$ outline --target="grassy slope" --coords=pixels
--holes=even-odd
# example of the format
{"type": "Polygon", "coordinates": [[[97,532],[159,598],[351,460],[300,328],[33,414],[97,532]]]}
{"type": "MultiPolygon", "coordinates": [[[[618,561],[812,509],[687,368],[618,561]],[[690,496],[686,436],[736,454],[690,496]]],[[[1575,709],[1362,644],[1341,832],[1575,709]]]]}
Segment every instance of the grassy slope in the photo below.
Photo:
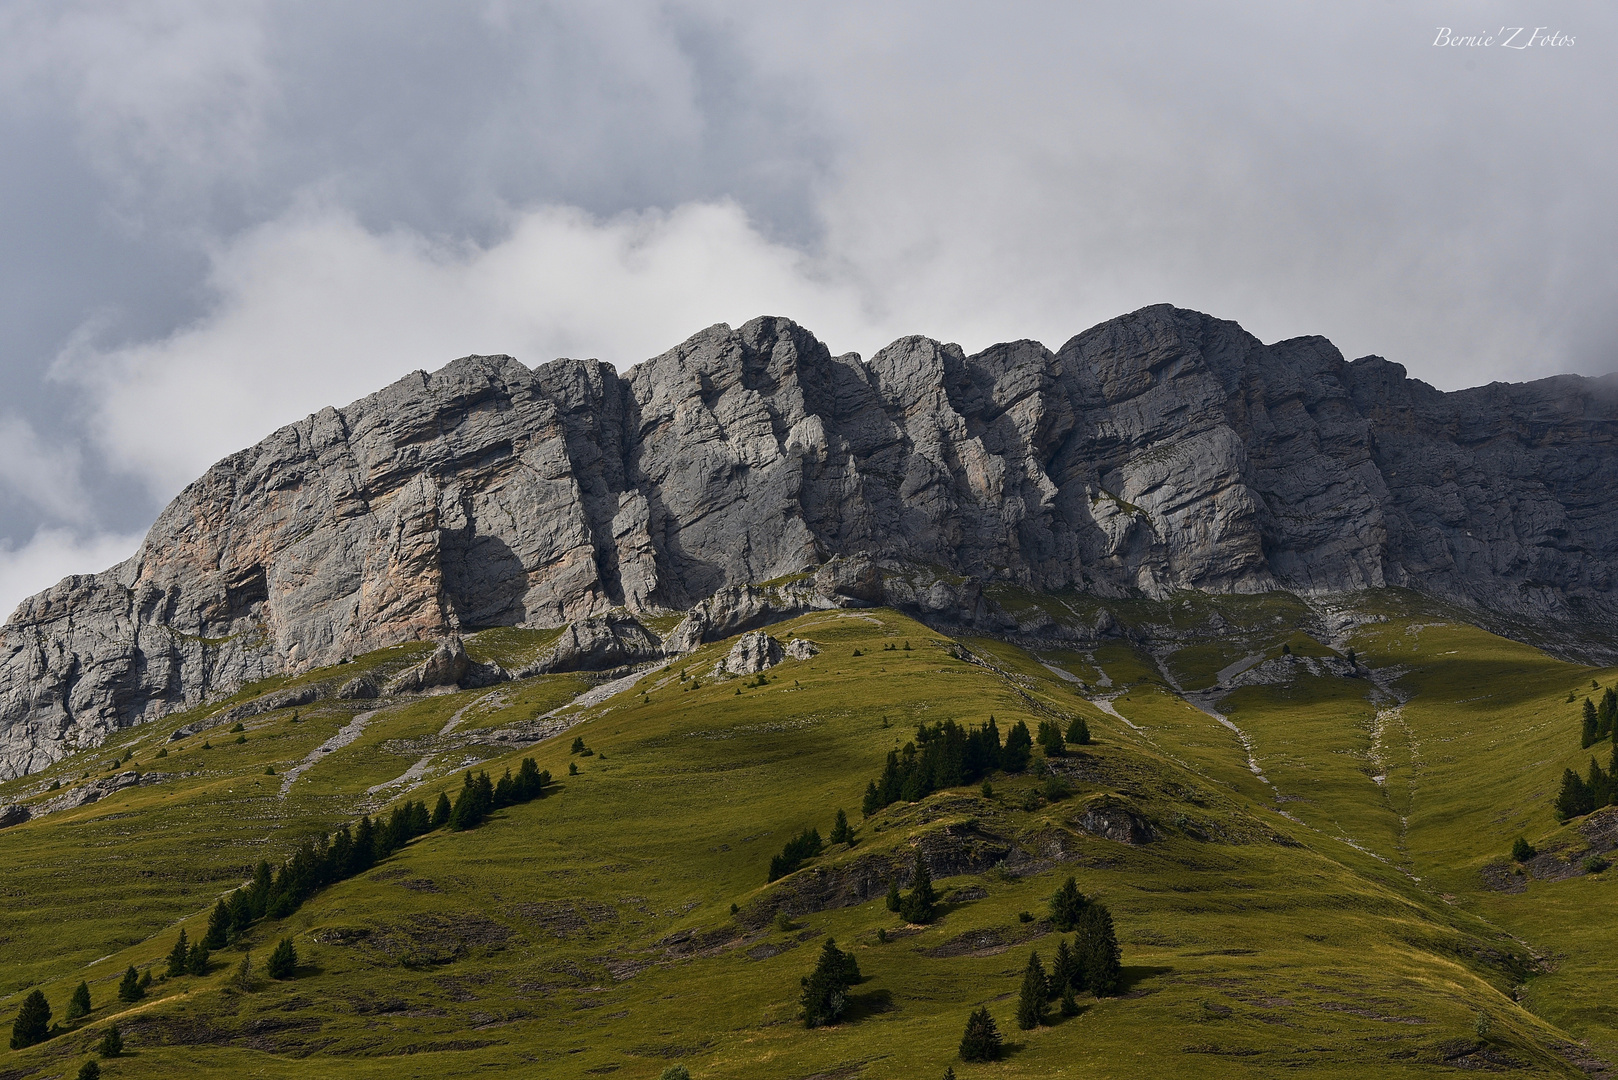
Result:
{"type": "MultiPolygon", "coordinates": [[[[278,776],[370,703],[311,707],[253,718],[241,746],[216,729],[152,757],[169,729],[135,732],[85,758],[104,764],[133,748],[131,767],[202,771],[0,832],[0,1016],[39,982],[59,1014],[74,983],[87,977],[98,1007],[85,1028],[0,1060],[7,1077],[67,1072],[115,1014],[138,1052],[107,1067],[109,1077],[202,1073],[307,1076],[315,1053],[322,1076],[456,1076],[502,1069],[552,1076],[656,1077],[674,1059],[700,1077],[939,1076],[972,1006],[987,1001],[1015,1049],[1003,1064],[955,1068],[959,1076],[1366,1075],[1430,1072],[1473,1047],[1477,1012],[1493,1016],[1492,1049],[1534,1076],[1572,1073],[1547,1047],[1571,1033],[1611,1052],[1611,1018],[1577,1006],[1585,986],[1611,1001],[1601,963],[1613,942],[1583,914],[1606,897],[1603,879],[1532,883],[1521,895],[1486,890],[1479,873],[1522,830],[1539,843],[1573,842],[1550,818],[1546,790],[1564,766],[1581,760],[1567,690],[1591,674],[1466,627],[1379,623],[1351,642],[1371,665],[1405,664],[1403,724],[1378,726],[1367,680],[1305,678],[1287,687],[1241,689],[1220,707],[1250,735],[1273,789],[1251,774],[1237,736],[1167,690],[1155,658],[1122,645],[1035,657],[998,641],[963,640],[979,662],[955,658],[939,634],[891,612],[810,615],[776,632],[820,641],[821,656],[779,666],[763,689],[705,679],[724,642],[682,663],[704,685],[693,691],[672,666],[597,708],[569,734],[486,763],[499,770],[529,752],[565,782],[555,797],[505,811],[473,834],[429,834],[364,876],[330,889],[283,923],[254,929],[254,953],[290,934],[306,963],[299,979],[242,995],[228,988],[229,950],[210,976],[157,983],[153,998],[119,1014],[112,990],[125,964],[158,964],[180,923],[198,933],[206,907],[250,865],[360,811],[366,788],[403,773],[460,709],[463,725],[490,726],[548,711],[584,685],[575,675],[388,705],[361,739],[304,774],[283,802],[278,776]],[[767,860],[795,830],[856,809],[883,756],[923,720],[981,721],[992,712],[1002,724],[1083,713],[1099,742],[1061,767],[1078,779],[1073,798],[1040,806],[1033,776],[995,779],[995,796],[949,791],[864,821],[853,850],[830,849],[818,866],[906,853],[915,838],[973,823],[1036,854],[1030,865],[940,881],[956,899],[933,927],[905,934],[880,900],[800,917],[790,932],[748,918],[783,887],[762,885],[767,860]],[[1032,945],[1049,961],[1057,937],[1022,921],[1070,872],[1111,905],[1124,949],[1128,992],[1053,1027],[1020,1034],[1011,1024],[1020,970],[1032,945]],[[855,991],[856,1022],[811,1033],[795,1021],[797,983],[827,933],[853,948],[868,979],[855,991]],[[1082,834],[1075,822],[1102,795],[1139,807],[1164,838],[1139,849],[1082,834]],[[1514,944],[1507,931],[1562,959],[1512,1001],[1514,944]],[[1044,659],[1095,685],[1105,674],[1121,724],[1037,661],[1044,659]],[[598,752],[567,779],[567,744],[577,734],[598,752]],[[1467,702],[1480,679],[1500,698],[1467,702]]],[[[1304,650],[1287,609],[1265,636],[1166,660],[1183,686],[1212,686],[1212,672],[1254,651],[1304,650]]],[[[489,746],[441,753],[417,797],[433,798],[489,746]]],[[[82,759],[0,788],[0,799],[85,771],[82,759]]]]}

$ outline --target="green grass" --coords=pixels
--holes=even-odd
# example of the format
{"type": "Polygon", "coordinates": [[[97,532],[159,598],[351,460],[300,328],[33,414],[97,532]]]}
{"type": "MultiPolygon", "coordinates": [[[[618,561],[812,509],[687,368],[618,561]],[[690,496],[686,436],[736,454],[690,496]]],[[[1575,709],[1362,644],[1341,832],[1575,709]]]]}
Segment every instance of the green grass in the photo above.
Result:
{"type": "MultiPolygon", "coordinates": [[[[592,682],[575,674],[412,700],[332,703],[252,717],[242,745],[220,728],[168,745],[169,722],[121,733],[112,744],[0,788],[1,799],[135,750],[134,764],[185,775],[0,832],[0,1017],[41,984],[59,1017],[73,985],[88,979],[98,1011],[47,1045],[0,1055],[5,1077],[69,1074],[115,1016],[134,1053],[107,1066],[109,1077],[240,1073],[268,1077],[521,1075],[652,1078],[678,1060],[698,1078],[935,1077],[951,1062],[968,1011],[986,1002],[1014,1049],[1003,1063],[954,1067],[960,1077],[1425,1075],[1477,1063],[1476,1014],[1493,1018],[1487,1051],[1525,1076],[1580,1075],[1552,1048],[1572,1038],[1613,1054],[1612,985],[1611,873],[1494,892],[1482,877],[1516,835],[1582,852],[1582,838],[1549,817],[1549,785],[1580,755],[1571,686],[1612,679],[1458,624],[1395,612],[1352,638],[1365,664],[1400,671],[1401,722],[1379,724],[1370,681],[1311,676],[1227,694],[1218,706],[1249,737],[1271,787],[1252,775],[1239,737],[1171,692],[1150,653],[1121,641],[1035,654],[991,638],[952,639],[889,610],[809,614],[771,633],[819,642],[819,656],[774,667],[763,688],[705,676],[730,643],[717,642],[584,713],[577,727],[537,746],[439,741],[446,723],[480,734],[555,709],[592,682]],[[119,1007],[112,991],[125,965],[159,965],[180,925],[197,934],[215,897],[307,836],[383,807],[365,792],[429,754],[428,781],[395,797],[434,799],[469,765],[497,773],[529,754],[561,781],[549,798],[503,811],[472,833],[432,833],[248,938],[256,958],[290,935],[304,963],[297,979],[240,993],[229,984],[240,951],[218,953],[213,974],[156,983],[149,1001],[119,1007]],[[921,722],[981,723],[992,713],[1001,726],[1083,714],[1097,741],[1052,765],[1071,779],[1073,795],[1051,804],[1036,797],[1037,775],[993,776],[993,799],[970,787],[859,818],[864,786],[921,722]],[[1125,955],[1126,992],[1051,1027],[1020,1033],[1011,1020],[1028,949],[1050,961],[1058,937],[1033,915],[1068,874],[1111,906],[1125,955]],[[959,845],[975,835],[1006,856],[936,882],[946,897],[943,918],[911,933],[881,903],[888,868],[909,861],[913,843],[959,845]],[[798,983],[827,934],[856,953],[863,973],[850,1023],[809,1032],[795,1019],[798,983]],[[804,825],[827,831],[838,808],[848,810],[858,836],[772,886],[763,881],[770,856],[804,825]],[[788,932],[768,918],[778,904],[823,880],[870,883],[874,900],[797,913],[788,932]],[[1103,801],[1135,807],[1160,839],[1134,848],[1084,832],[1085,811],[1103,801]],[[356,715],[381,706],[362,737],[309,769],[282,800],[279,775],[356,715]],[[1121,723],[1043,663],[1069,670],[1129,720],[1121,723]],[[1531,950],[1557,959],[1534,974],[1531,950]],[[597,754],[568,755],[576,735],[597,754]]],[[[1300,642],[1301,603],[1273,598],[1218,598],[1252,650],[1325,648],[1300,642]]],[[[1157,613],[1183,652],[1212,607],[1176,603],[1157,613]]],[[[1186,674],[1219,670],[1229,647],[1187,657],[1186,674]]],[[[1142,602],[1107,602],[1121,621],[1154,615],[1142,602]]],[[[531,643],[485,631],[480,649],[530,648],[531,643]]]]}

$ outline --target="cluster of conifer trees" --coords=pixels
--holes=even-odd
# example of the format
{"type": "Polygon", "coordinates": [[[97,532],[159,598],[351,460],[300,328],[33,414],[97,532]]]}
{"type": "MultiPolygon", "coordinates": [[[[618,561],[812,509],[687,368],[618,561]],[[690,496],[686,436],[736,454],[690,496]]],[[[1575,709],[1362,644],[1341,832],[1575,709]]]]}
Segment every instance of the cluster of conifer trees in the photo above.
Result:
{"type": "Polygon", "coordinates": [[[533,758],[524,758],[515,778],[508,769],[498,784],[491,783],[486,773],[466,774],[463,787],[453,805],[444,793],[430,814],[424,802],[407,802],[396,807],[385,824],[363,817],[353,831],[345,824],[333,835],[305,841],[277,871],[262,860],[255,869],[253,880],[217,902],[204,939],[197,945],[214,950],[236,941],[255,921],[266,917],[279,919],[291,914],[319,889],[364,872],[410,840],[435,828],[472,829],[494,810],[543,796],[551,780],[548,771],[539,771],[533,758]]]}
{"type": "Polygon", "coordinates": [[[890,751],[881,778],[868,784],[861,808],[866,818],[901,799],[914,803],[936,790],[974,782],[999,769],[1009,772],[1021,772],[1030,763],[1033,740],[1025,723],[1017,721],[1003,742],[996,723],[992,715],[984,726],[967,728],[951,720],[917,726],[915,741],[905,743],[901,751],[890,751]]]}
{"type": "Polygon", "coordinates": [[[1581,747],[1587,749],[1603,739],[1613,739],[1608,768],[1604,770],[1593,755],[1590,760],[1587,776],[1581,777],[1573,768],[1566,769],[1554,805],[1557,820],[1564,821],[1590,813],[1603,806],[1618,803],[1618,745],[1618,691],[1609,687],[1602,696],[1599,706],[1588,696],[1584,699],[1581,711],[1581,747]]]}
{"type": "Polygon", "coordinates": [[[797,870],[804,861],[819,854],[824,845],[817,828],[806,828],[797,836],[787,842],[780,854],[772,857],[769,869],[768,881],[772,882],[797,870]]]}
{"type": "Polygon", "coordinates": [[[928,924],[933,920],[938,899],[922,852],[918,847],[916,851],[910,893],[901,896],[897,881],[891,881],[886,899],[887,910],[900,914],[909,924],[928,924]]]}

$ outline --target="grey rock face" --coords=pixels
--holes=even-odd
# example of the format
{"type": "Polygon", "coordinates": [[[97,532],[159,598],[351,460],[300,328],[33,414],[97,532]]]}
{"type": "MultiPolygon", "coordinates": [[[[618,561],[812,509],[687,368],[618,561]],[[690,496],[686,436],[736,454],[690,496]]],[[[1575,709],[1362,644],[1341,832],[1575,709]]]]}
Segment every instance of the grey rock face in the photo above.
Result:
{"type": "Polygon", "coordinates": [[[938,620],[1015,629],[983,592],[990,584],[1161,597],[1175,590],[1329,592],[1398,584],[1510,617],[1558,620],[1609,634],[1618,626],[1618,380],[1567,377],[1442,394],[1375,356],[1350,363],[1319,337],[1264,345],[1232,323],[1160,305],[1099,325],[1052,351],[1032,341],[998,345],[976,355],[921,337],[901,339],[869,360],[833,355],[806,330],[777,317],[711,328],[621,376],[602,362],[562,360],[531,370],[508,357],[465,357],[430,375],[418,372],[344,409],[326,409],[217,464],[172,502],[131,560],[102,574],[72,577],[21,604],[0,637],[0,777],[29,772],[107,735],[260,677],[304,670],[406,639],[440,639],[488,625],[573,626],[547,670],[628,663],[749,629],[809,608],[892,602],[938,620]],[[613,617],[620,613],[691,612],[666,643],[613,617]]]}

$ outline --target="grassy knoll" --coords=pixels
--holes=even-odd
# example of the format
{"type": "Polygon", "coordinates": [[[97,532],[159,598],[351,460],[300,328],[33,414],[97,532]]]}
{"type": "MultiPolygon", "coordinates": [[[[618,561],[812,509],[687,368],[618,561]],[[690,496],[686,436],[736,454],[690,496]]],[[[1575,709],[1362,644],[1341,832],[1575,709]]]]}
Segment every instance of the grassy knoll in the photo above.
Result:
{"type": "MultiPolygon", "coordinates": [[[[946,636],[889,610],[810,614],[771,632],[818,642],[820,655],[771,668],[764,686],[708,676],[731,643],[716,642],[591,709],[566,733],[529,747],[496,742],[500,727],[551,711],[590,681],[565,675],[440,696],[314,706],[250,719],[241,744],[221,727],[169,745],[167,723],[0,789],[7,802],[135,752],[130,767],[170,771],[171,778],[0,831],[0,1019],[40,984],[59,1017],[74,984],[87,979],[97,1009],[86,1022],[38,1047],[0,1054],[5,1077],[68,1075],[115,1017],[133,1053],[105,1064],[105,1076],[434,1077],[473,1075],[656,1078],[673,1061],[709,1078],[936,1078],[953,1062],[958,1077],[1388,1076],[1500,1067],[1527,1076],[1579,1076],[1559,1047],[1576,1037],[1604,1046],[1613,1029],[1599,963],[1611,933],[1588,926],[1610,883],[1597,876],[1530,883],[1521,894],[1488,889],[1482,873],[1520,831],[1548,846],[1577,833],[1550,820],[1546,784],[1579,754],[1569,689],[1589,673],[1477,631],[1388,621],[1363,627],[1352,644],[1407,701],[1397,744],[1371,680],[1314,675],[1229,693],[1218,706],[1250,739],[1269,785],[1251,773],[1239,735],[1175,694],[1150,651],[1119,641],[1073,652],[946,636]],[[503,810],[471,833],[434,832],[246,937],[255,959],[291,936],[302,959],[297,978],[241,990],[231,977],[244,952],[222,949],[210,974],[156,981],[146,1002],[118,1005],[113,988],[127,964],[157,967],[181,925],[197,936],[215,897],[307,836],[383,805],[367,791],[430,756],[423,784],[385,797],[434,799],[470,766],[498,773],[528,754],[560,781],[548,798],[503,810]],[[1033,769],[860,817],[863,789],[921,722],[982,723],[992,713],[1000,727],[1084,715],[1096,742],[1033,769]],[[1124,954],[1124,992],[1031,1033],[1013,1025],[1017,987],[1030,948],[1050,963],[1058,938],[1045,919],[1047,898],[1069,874],[1111,908],[1124,954]],[[828,934],[856,955],[863,974],[845,1024],[810,1032],[796,1019],[798,984],[828,934]],[[929,927],[906,927],[881,901],[888,879],[912,860],[915,844],[960,872],[937,875],[943,914],[929,927]],[[770,857],[806,825],[826,832],[842,807],[858,833],[776,884],[764,882],[770,857]],[[968,1012],[987,1003],[1011,1047],[1004,1062],[966,1066],[953,1057],[968,1012]],[[377,707],[362,735],[303,773],[282,798],[280,775],[357,716],[377,707]],[[1156,839],[1136,846],[1104,838],[1098,819],[1127,813],[1156,839]],[[446,750],[439,734],[454,718],[490,739],[446,750]],[[1534,975],[1533,951],[1560,956],[1556,970],[1534,975]]],[[[1183,686],[1255,651],[1325,655],[1293,636],[1305,610],[1295,599],[1234,598],[1225,617],[1257,628],[1228,648],[1165,661],[1183,686]]]]}

